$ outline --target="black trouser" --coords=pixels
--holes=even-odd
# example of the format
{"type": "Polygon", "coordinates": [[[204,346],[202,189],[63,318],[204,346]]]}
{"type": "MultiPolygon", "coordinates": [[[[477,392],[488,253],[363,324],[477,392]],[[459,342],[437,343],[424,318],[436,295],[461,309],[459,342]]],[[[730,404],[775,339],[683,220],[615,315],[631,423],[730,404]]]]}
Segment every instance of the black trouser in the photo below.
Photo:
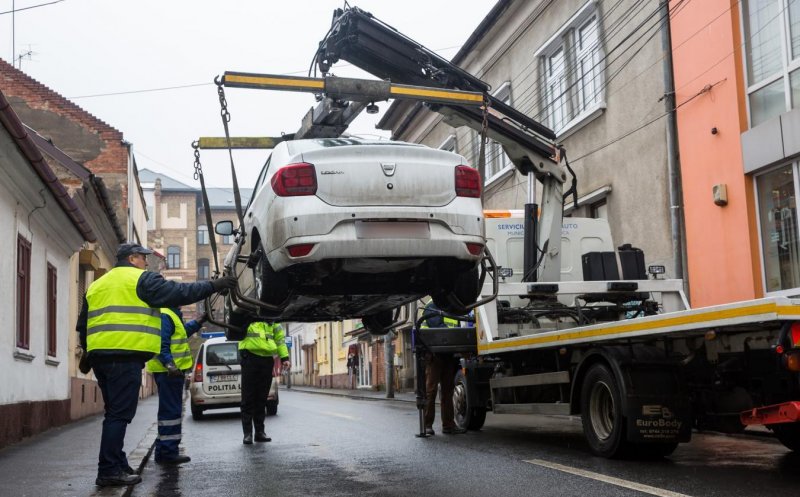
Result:
{"type": "Polygon", "coordinates": [[[102,427],[98,467],[98,477],[118,476],[129,466],[127,458],[123,448],[127,426],[135,416],[141,382],[141,372],[144,366],[143,362],[119,361],[121,362],[103,362],[92,365],[101,391],[104,402],[105,415],[102,427]]]}
{"type": "Polygon", "coordinates": [[[242,373],[241,382],[242,390],[241,395],[242,399],[241,408],[243,430],[245,435],[251,434],[254,426],[256,433],[264,433],[264,422],[266,414],[266,408],[267,398],[272,378],[273,356],[263,357],[242,349],[241,354],[241,363],[242,373]]]}

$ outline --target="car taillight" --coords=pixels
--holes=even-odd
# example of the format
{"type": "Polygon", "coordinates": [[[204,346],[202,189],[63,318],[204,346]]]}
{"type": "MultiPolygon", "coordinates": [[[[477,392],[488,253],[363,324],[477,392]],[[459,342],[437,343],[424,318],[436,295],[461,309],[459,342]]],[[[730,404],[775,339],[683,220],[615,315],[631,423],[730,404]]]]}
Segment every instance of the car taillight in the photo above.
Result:
{"type": "Polygon", "coordinates": [[[458,165],[455,169],[455,184],[456,196],[478,198],[481,196],[481,180],[479,172],[475,169],[465,165],[458,165]]]}
{"type": "Polygon", "coordinates": [[[195,367],[193,381],[197,383],[202,383],[203,381],[203,367],[201,363],[197,363],[195,367]]]}
{"type": "Polygon", "coordinates": [[[317,183],[315,169],[312,163],[297,163],[288,165],[278,170],[271,180],[271,185],[276,194],[283,197],[290,196],[297,196],[316,195],[317,183]]]}
{"type": "Polygon", "coordinates": [[[308,255],[316,244],[310,243],[312,244],[301,244],[290,246],[287,249],[291,257],[302,257],[308,255]]]}
{"type": "Polygon", "coordinates": [[[467,250],[468,250],[471,255],[476,256],[481,254],[483,250],[483,244],[475,243],[466,243],[467,250]]]}

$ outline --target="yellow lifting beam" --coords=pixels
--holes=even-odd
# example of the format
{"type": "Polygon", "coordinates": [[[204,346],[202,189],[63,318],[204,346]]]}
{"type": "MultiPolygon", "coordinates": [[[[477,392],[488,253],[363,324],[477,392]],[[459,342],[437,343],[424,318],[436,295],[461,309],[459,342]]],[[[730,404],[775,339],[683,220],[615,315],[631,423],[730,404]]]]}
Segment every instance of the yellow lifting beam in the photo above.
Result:
{"type": "MultiPolygon", "coordinates": [[[[230,137],[231,149],[273,149],[279,143],[287,139],[291,139],[292,135],[277,137],[230,137]]],[[[227,139],[224,137],[200,137],[198,140],[198,149],[228,149],[227,139]]]]}
{"type": "Polygon", "coordinates": [[[484,93],[428,87],[394,84],[388,81],[333,77],[315,78],[233,72],[225,72],[222,81],[224,86],[233,87],[319,93],[324,93],[329,97],[347,100],[369,102],[381,101],[393,98],[417,100],[433,103],[480,106],[484,104],[484,93]]]}

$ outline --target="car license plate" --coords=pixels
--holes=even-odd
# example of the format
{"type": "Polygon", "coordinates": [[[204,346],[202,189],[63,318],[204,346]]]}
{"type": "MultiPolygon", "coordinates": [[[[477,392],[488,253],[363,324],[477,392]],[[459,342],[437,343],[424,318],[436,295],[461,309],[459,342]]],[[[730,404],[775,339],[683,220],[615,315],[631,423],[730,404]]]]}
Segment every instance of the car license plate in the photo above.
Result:
{"type": "Polygon", "coordinates": [[[233,382],[239,380],[239,375],[233,374],[229,374],[227,375],[220,375],[210,376],[211,383],[228,382],[233,382]]]}
{"type": "Polygon", "coordinates": [[[366,221],[356,221],[355,225],[357,238],[362,239],[426,239],[430,238],[430,230],[428,222],[388,222],[366,221]]]}

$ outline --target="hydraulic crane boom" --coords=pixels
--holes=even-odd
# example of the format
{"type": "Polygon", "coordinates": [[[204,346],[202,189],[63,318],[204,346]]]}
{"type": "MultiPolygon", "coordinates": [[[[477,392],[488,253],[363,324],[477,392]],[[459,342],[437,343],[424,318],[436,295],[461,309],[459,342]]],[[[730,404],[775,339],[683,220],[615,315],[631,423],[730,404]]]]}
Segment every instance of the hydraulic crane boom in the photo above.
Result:
{"type": "Polygon", "coordinates": [[[335,10],[331,28],[320,44],[315,59],[317,67],[326,76],[335,62],[344,60],[382,79],[404,84],[483,92],[490,109],[484,124],[484,113],[474,107],[451,104],[426,104],[430,109],[443,115],[448,123],[455,127],[466,125],[486,135],[503,146],[505,152],[517,168],[525,175],[533,175],[543,186],[540,216],[535,200],[535,184],[529,180],[529,196],[526,208],[526,233],[533,234],[526,239],[526,280],[558,281],[560,274],[560,235],[563,211],[563,184],[566,180],[566,175],[560,165],[560,149],[556,143],[554,132],[518,110],[488,94],[489,85],[357,7],[335,10]]]}

